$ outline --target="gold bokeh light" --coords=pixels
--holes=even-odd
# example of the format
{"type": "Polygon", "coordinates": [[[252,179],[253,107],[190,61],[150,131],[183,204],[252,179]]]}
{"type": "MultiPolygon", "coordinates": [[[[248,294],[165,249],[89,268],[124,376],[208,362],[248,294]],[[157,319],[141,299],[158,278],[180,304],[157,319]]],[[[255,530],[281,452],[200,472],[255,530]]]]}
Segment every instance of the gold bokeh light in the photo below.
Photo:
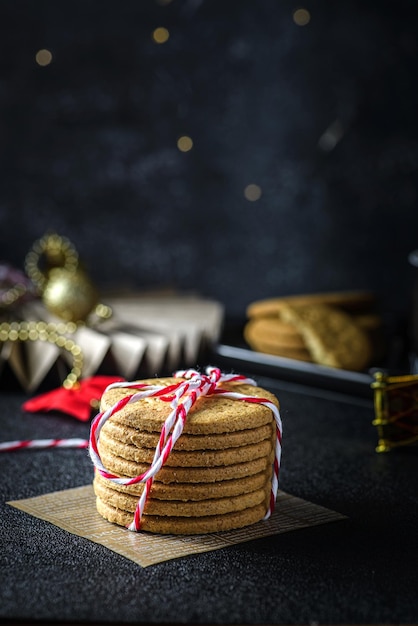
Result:
{"type": "Polygon", "coordinates": [[[177,145],[178,149],[182,152],[186,152],[190,151],[193,147],[193,140],[188,136],[181,136],[177,141],[177,145]]]}
{"type": "Polygon", "coordinates": [[[259,200],[262,194],[262,190],[260,186],[256,184],[250,184],[245,187],[244,191],[244,195],[247,200],[251,201],[255,201],[259,200]]]}
{"type": "Polygon", "coordinates": [[[311,18],[310,13],[307,9],[303,8],[298,8],[300,9],[295,10],[293,14],[293,20],[297,26],[304,26],[308,24],[309,23],[311,18]]]}
{"type": "Polygon", "coordinates": [[[152,36],[153,39],[155,43],[162,44],[168,41],[170,35],[168,30],[166,28],[162,27],[158,27],[153,31],[152,36]]]}
{"type": "Polygon", "coordinates": [[[49,50],[45,49],[41,49],[36,53],[35,58],[37,64],[41,66],[46,66],[50,64],[52,60],[52,54],[49,50]]]}

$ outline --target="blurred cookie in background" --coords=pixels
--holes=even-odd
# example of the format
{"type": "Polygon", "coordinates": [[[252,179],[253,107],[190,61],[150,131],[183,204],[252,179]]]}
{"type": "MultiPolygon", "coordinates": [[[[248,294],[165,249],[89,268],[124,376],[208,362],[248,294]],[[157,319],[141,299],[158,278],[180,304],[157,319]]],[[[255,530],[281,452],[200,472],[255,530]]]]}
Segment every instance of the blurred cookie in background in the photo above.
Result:
{"type": "Polygon", "coordinates": [[[358,290],[360,291],[347,291],[323,293],[304,294],[281,297],[276,297],[260,300],[250,303],[247,308],[247,318],[277,316],[282,308],[287,304],[302,306],[323,305],[327,305],[335,307],[354,314],[365,314],[376,310],[376,297],[372,292],[358,290]]]}
{"type": "Polygon", "coordinates": [[[252,302],[247,309],[247,321],[243,333],[246,343],[255,351],[348,370],[361,371],[372,365],[384,353],[384,347],[381,318],[377,311],[376,297],[369,291],[348,291],[314,294],[305,294],[273,298],[252,302]]]}
{"type": "Polygon", "coordinates": [[[244,329],[244,339],[251,348],[259,352],[306,361],[312,361],[310,353],[306,347],[305,341],[300,333],[293,324],[285,322],[278,317],[262,317],[249,320],[244,329]]]}

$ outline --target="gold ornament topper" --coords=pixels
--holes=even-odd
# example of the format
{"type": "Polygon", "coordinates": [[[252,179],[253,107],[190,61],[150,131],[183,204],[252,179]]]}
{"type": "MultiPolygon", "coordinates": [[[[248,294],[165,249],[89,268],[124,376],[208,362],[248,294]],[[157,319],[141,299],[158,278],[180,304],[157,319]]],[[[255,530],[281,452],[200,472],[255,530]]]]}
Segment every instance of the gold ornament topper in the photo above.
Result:
{"type": "Polygon", "coordinates": [[[0,304],[1,311],[10,317],[11,308],[30,290],[41,298],[47,310],[63,321],[58,323],[39,321],[4,321],[0,323],[0,342],[8,342],[45,341],[69,352],[73,360],[73,367],[63,382],[63,387],[70,388],[76,386],[82,373],[83,357],[81,349],[68,335],[74,334],[79,326],[87,323],[94,314],[99,320],[109,318],[112,313],[110,307],[99,302],[97,290],[80,264],[78,253],[74,246],[67,238],[54,233],[48,233],[34,243],[25,260],[25,269],[29,279],[27,284],[20,282],[4,291],[0,304]]]}
{"type": "Polygon", "coordinates": [[[85,321],[93,312],[100,318],[107,318],[111,316],[111,308],[98,302],[98,292],[89,277],[80,264],[78,254],[74,246],[67,238],[52,233],[45,235],[34,243],[25,260],[25,268],[27,274],[38,290],[47,309],[56,316],[67,321],[80,323],[85,321]]]}

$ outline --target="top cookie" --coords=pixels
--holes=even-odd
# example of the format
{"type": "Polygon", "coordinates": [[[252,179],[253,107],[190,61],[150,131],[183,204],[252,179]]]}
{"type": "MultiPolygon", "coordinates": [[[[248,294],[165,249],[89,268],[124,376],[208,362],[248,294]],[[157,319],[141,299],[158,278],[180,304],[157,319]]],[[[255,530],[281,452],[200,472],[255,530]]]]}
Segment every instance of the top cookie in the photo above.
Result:
{"type": "Polygon", "coordinates": [[[331,292],[307,294],[271,298],[252,302],[247,308],[247,314],[248,318],[274,316],[278,315],[286,304],[297,306],[329,305],[350,312],[354,312],[368,310],[375,304],[375,296],[369,291],[353,291],[331,292]]]}
{"type": "MultiPolygon", "coordinates": [[[[212,434],[227,433],[255,428],[272,422],[274,418],[271,409],[261,404],[238,399],[231,399],[221,395],[213,395],[199,398],[189,412],[183,432],[193,434],[212,434]]],[[[164,401],[157,397],[149,397],[128,404],[112,416],[110,420],[148,432],[160,432],[163,424],[172,410],[170,403],[164,401]]],[[[279,407],[279,402],[273,394],[257,386],[237,383],[221,383],[220,388],[248,396],[264,398],[279,407]]],[[[101,401],[101,412],[109,409],[126,396],[135,393],[135,389],[122,387],[108,390],[103,394],[101,401]]],[[[160,386],[165,386],[184,381],[180,378],[169,377],[142,380],[141,383],[160,386]]]]}

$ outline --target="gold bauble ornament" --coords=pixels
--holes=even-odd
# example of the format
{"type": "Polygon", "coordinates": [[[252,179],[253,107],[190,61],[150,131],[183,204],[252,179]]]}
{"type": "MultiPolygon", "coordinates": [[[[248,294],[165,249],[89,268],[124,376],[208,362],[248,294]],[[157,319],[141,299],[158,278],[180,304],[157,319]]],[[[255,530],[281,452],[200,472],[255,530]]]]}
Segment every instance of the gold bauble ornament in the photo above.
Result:
{"type": "Polygon", "coordinates": [[[42,296],[43,302],[49,311],[65,321],[78,322],[86,319],[91,312],[96,308],[99,298],[97,290],[85,272],[79,266],[75,271],[70,271],[64,267],[57,267],[50,270],[46,284],[42,296]]]}
{"type": "Polygon", "coordinates": [[[111,308],[104,304],[98,302],[98,292],[88,276],[79,263],[78,253],[70,240],[55,233],[47,233],[33,244],[32,248],[26,256],[25,264],[26,272],[38,291],[48,311],[68,322],[77,322],[84,323],[90,314],[95,314],[98,320],[108,319],[112,314],[111,308]]]}

